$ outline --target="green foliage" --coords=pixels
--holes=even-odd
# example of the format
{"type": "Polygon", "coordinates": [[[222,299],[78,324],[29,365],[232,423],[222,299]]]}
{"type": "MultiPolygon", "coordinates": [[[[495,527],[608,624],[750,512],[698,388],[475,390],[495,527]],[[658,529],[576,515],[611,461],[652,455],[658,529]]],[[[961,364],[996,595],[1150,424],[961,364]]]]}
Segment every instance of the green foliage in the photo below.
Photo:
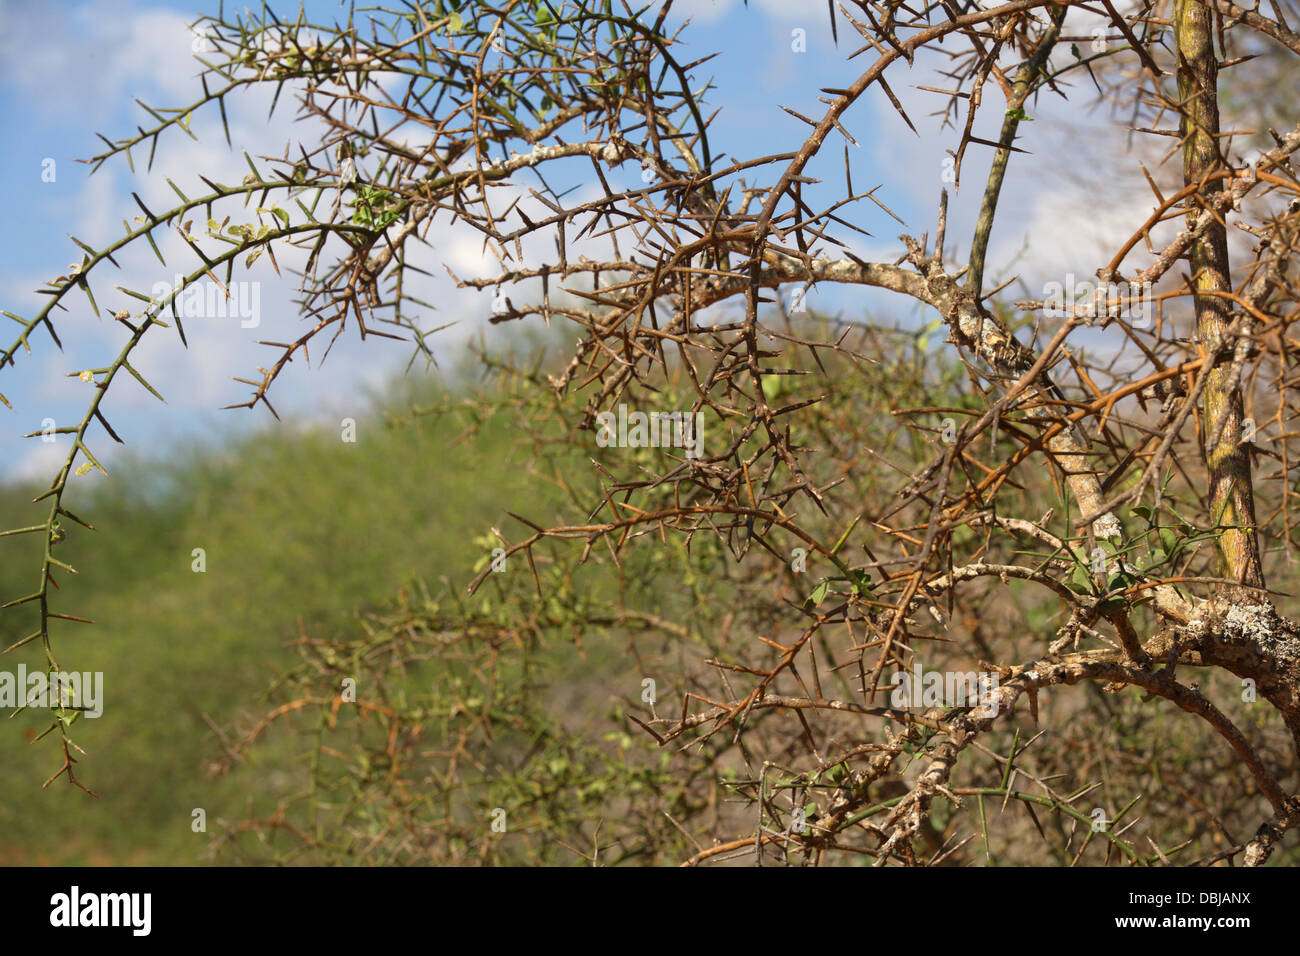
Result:
{"type": "Polygon", "coordinates": [[[262,819],[225,820],[218,856],[242,862],[371,863],[375,864],[576,863],[599,846],[599,862],[670,862],[686,848],[662,811],[687,820],[693,811],[684,794],[695,772],[687,758],[657,751],[651,742],[566,719],[557,695],[598,700],[616,666],[607,646],[579,655],[572,643],[573,628],[589,626],[590,614],[576,593],[565,592],[565,574],[553,566],[544,574],[545,607],[526,586],[496,595],[510,607],[504,619],[444,590],[436,598],[423,587],[404,593],[396,606],[362,619],[359,634],[331,639],[304,638],[299,645],[301,662],[278,679],[268,715],[245,732],[234,754],[261,764],[267,759],[258,738],[274,729],[269,750],[280,762],[285,741],[300,741],[302,779],[283,789],[272,826],[262,819]],[[356,679],[357,701],[340,701],[343,678],[356,679]],[[490,830],[499,816],[504,830],[490,830]]]}
{"type": "MultiPolygon", "coordinates": [[[[96,622],[93,641],[77,641],[76,669],[104,672],[104,716],[70,725],[71,738],[87,752],[78,768],[100,801],[65,787],[39,788],[51,771],[48,748],[28,744],[50,721],[34,710],[5,723],[0,755],[16,781],[0,805],[7,861],[193,863],[207,858],[207,837],[190,831],[190,810],[205,807],[211,820],[242,814],[246,797],[265,792],[264,767],[239,767],[224,779],[211,780],[204,769],[222,751],[211,726],[232,724],[264,694],[267,665],[281,669],[288,660],[282,649],[302,627],[344,628],[355,611],[388,602],[402,581],[466,576],[477,555],[470,542],[483,526],[499,519],[502,500],[544,508],[547,490],[527,484],[517,470],[500,466],[512,452],[511,432],[499,418],[484,417],[473,442],[457,441],[461,428],[453,418],[395,430],[382,423],[432,395],[425,389],[395,393],[360,419],[356,444],[341,443],[337,432],[269,426],[242,440],[176,447],[166,459],[123,463],[87,497],[86,509],[96,514],[94,533],[64,520],[58,553],[84,572],[64,583],[62,593],[96,622]],[[206,550],[207,573],[191,572],[192,549],[206,550]]],[[[29,582],[41,541],[24,536],[6,539],[0,584],[12,592],[29,582]]],[[[30,520],[32,489],[10,489],[0,500],[7,528],[30,520]]],[[[36,625],[29,605],[0,616],[0,638],[8,645],[36,625]]],[[[6,668],[41,666],[40,648],[30,645],[8,655],[6,668]]],[[[55,623],[55,638],[84,638],[86,625],[55,623]]]]}
{"type": "Polygon", "coordinates": [[[402,205],[398,197],[387,190],[380,188],[375,188],[363,183],[358,183],[355,187],[355,199],[352,204],[356,210],[352,218],[353,222],[378,230],[385,229],[399,218],[402,212],[402,205]]]}

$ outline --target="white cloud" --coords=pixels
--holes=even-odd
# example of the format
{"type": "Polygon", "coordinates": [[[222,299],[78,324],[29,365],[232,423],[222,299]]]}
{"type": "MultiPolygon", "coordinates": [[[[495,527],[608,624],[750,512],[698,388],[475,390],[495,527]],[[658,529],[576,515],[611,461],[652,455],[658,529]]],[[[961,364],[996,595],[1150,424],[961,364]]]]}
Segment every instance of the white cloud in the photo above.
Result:
{"type": "Polygon", "coordinates": [[[706,23],[720,18],[726,15],[735,4],[735,0],[676,0],[673,5],[672,13],[683,19],[690,19],[696,23],[706,23]]]}
{"type": "Polygon", "coordinates": [[[48,483],[58,472],[65,460],[70,446],[66,438],[61,436],[58,441],[48,443],[38,439],[27,439],[25,445],[14,445],[21,450],[18,457],[6,470],[6,478],[12,480],[48,483]]]}
{"type": "Polygon", "coordinates": [[[192,38],[185,18],[178,13],[116,2],[75,6],[22,4],[9,0],[0,0],[0,20],[6,27],[0,34],[0,54],[12,79],[21,86],[34,105],[44,109],[64,109],[70,101],[79,105],[85,116],[95,117],[120,102],[122,90],[147,84],[155,91],[192,94],[195,87],[193,78],[200,68],[191,55],[192,38]]]}

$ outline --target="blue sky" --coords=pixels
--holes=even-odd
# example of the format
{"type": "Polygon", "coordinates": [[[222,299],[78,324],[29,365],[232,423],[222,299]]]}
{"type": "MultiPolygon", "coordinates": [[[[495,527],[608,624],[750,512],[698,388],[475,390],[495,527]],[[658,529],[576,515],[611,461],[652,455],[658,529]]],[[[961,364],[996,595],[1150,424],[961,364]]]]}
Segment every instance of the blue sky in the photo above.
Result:
{"type": "MultiPolygon", "coordinates": [[[[98,151],[97,131],[115,140],[148,119],[133,99],[155,106],[177,106],[197,99],[198,85],[187,23],[216,5],[169,0],[110,0],[106,2],[0,0],[0,103],[8,135],[0,154],[2,239],[0,308],[28,317],[40,307],[33,290],[81,257],[70,235],[97,247],[122,235],[122,221],[138,214],[130,193],[136,191],[155,208],[172,195],[163,178],[170,175],[187,193],[201,170],[222,181],[237,181],[244,171],[241,148],[255,155],[283,152],[285,142],[311,138],[285,94],[272,121],[266,120],[269,90],[228,102],[235,149],[227,148],[215,109],[194,116],[197,144],[175,134],[160,145],[153,175],[115,158],[93,175],[78,160],[98,151]],[[42,182],[43,161],[55,160],[56,181],[42,182]]],[[[742,158],[798,148],[806,127],[779,107],[819,116],[818,88],[847,86],[869,64],[872,53],[844,62],[857,44],[850,28],[841,22],[839,49],[833,47],[824,3],[774,0],[682,0],[673,7],[694,16],[682,57],[721,53],[696,74],[716,78],[709,105],[723,108],[712,129],[714,149],[742,158]],[[807,30],[807,53],[792,50],[792,30],[807,30]]],[[[249,391],[230,377],[251,377],[273,354],[255,341],[300,335],[289,282],[278,282],[264,258],[253,277],[262,281],[262,327],[246,330],[233,323],[189,331],[192,345],[186,352],[172,333],[155,329],[142,347],[138,366],[168,400],[164,407],[133,382],[116,382],[104,406],[111,422],[133,450],[163,456],[184,437],[215,439],[252,428],[276,427],[265,410],[220,411],[220,406],[244,400],[249,391]]],[[[1091,273],[1104,240],[1112,237],[1105,206],[1063,183],[1060,170],[1106,148],[1077,113],[1053,119],[1047,104],[1033,133],[1046,148],[1016,162],[1034,173],[1006,197],[1011,225],[995,235],[992,261],[1058,278],[1077,259],[1079,275],[1091,273]],[[1022,240],[1031,227],[1050,233],[1026,258],[1022,240]]],[[[112,321],[93,318],[83,296],[76,295],[57,325],[66,348],[61,354],[43,331],[33,337],[33,355],[19,354],[16,366],[0,370],[0,390],[16,407],[0,410],[0,476],[52,476],[67,445],[17,437],[51,419],[61,426],[81,419],[91,386],[68,374],[107,364],[125,337],[112,321]]],[[[885,184],[877,195],[917,233],[933,229],[945,149],[956,145],[956,134],[928,115],[941,99],[912,87],[937,83],[932,66],[920,60],[912,72],[891,73],[891,82],[922,134],[912,134],[877,90],[850,111],[847,124],[861,146],[849,148],[855,189],[885,184]]],[[[364,413],[368,396],[405,367],[410,348],[381,340],[357,341],[354,331],[337,347],[323,371],[296,362],[271,391],[272,400],[287,419],[326,419],[364,413]]],[[[437,342],[443,356],[453,357],[467,335],[485,329],[491,296],[455,290],[447,279],[433,291],[443,310],[427,324],[460,321],[437,342]]],[[[851,217],[874,238],[854,240],[858,255],[896,259],[900,227],[868,202],[851,217]]],[[[971,153],[963,175],[969,186],[953,200],[951,233],[958,245],[978,203],[978,186],[990,158],[987,150],[971,153]]],[[[94,284],[100,307],[111,306],[113,282],[147,288],[161,276],[147,248],[120,273],[94,284]]],[[[817,309],[891,309],[882,298],[820,290],[807,301],[817,309]]],[[[828,190],[842,190],[843,145],[837,137],[811,169],[829,180],[828,190]]],[[[473,240],[446,236],[438,252],[465,269],[474,263],[473,240]]],[[[305,3],[309,18],[320,23],[347,16],[344,8],[329,0],[305,3]]],[[[119,450],[97,426],[91,433],[93,449],[110,469],[119,450]]],[[[889,319],[915,320],[915,309],[898,302],[889,319]]],[[[280,4],[275,9],[292,17],[297,5],[280,4]]],[[[992,139],[987,118],[976,131],[992,139]]]]}

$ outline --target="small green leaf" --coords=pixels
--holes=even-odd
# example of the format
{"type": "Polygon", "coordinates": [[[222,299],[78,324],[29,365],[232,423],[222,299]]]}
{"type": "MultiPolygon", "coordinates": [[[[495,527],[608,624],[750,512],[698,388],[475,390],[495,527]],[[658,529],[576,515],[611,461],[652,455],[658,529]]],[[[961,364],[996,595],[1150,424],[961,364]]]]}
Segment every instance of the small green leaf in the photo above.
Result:
{"type": "Polygon", "coordinates": [[[1081,594],[1089,594],[1092,590],[1092,582],[1091,577],[1086,567],[1081,565],[1076,565],[1074,569],[1069,587],[1073,592],[1081,594]]]}
{"type": "Polygon", "coordinates": [[[1132,576],[1126,572],[1120,571],[1109,578],[1107,585],[1108,591],[1113,591],[1124,590],[1133,586],[1136,582],[1132,576]]]}
{"type": "Polygon", "coordinates": [[[1114,613],[1123,609],[1127,603],[1123,596],[1112,596],[1100,602],[1098,606],[1098,611],[1104,615],[1114,613]]]}
{"type": "Polygon", "coordinates": [[[851,587],[851,591],[854,596],[858,596],[863,594],[870,595],[873,593],[873,585],[870,579],[869,573],[864,569],[851,569],[850,573],[852,582],[851,587]]]}

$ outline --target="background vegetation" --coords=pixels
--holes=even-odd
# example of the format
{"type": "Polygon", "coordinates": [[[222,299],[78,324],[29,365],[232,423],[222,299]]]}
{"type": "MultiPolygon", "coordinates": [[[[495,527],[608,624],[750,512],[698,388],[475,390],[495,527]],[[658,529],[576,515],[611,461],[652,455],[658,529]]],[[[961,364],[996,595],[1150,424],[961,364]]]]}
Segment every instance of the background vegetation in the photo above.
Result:
{"type": "Polygon", "coordinates": [[[6,366],[81,295],[122,344],[117,356],[79,374],[90,400],[40,510],[5,513],[16,556],[43,566],[38,582],[6,577],[13,660],[74,660],[109,677],[112,722],[74,721],[63,703],[24,729],[61,750],[63,796],[11,807],[15,858],[340,863],[771,862],[797,864],[1285,864],[1300,746],[1300,627],[1291,593],[1293,408],[1300,190],[1291,162],[1300,131],[1270,132],[1266,151],[1237,157],[1219,115],[1218,70],[1234,64],[1224,34],[1249,29],[1300,54],[1291,29],[1218,0],[1161,0],[1126,11],[1048,0],[911,9],[895,0],[828,7],[833,29],[855,27],[876,59],[848,85],[827,88],[790,152],[724,162],[701,107],[704,89],[664,22],[607,0],[446,0],[388,12],[387,33],[242,15],[212,18],[200,99],[107,146],[92,164],[122,161],[188,127],[190,111],[215,107],[230,140],[226,101],[260,85],[301,84],[300,113],[321,123],[320,142],[247,162],[240,184],[212,181],[124,224],[126,235],[50,280],[0,362],[6,366]],[[124,249],[188,262],[180,284],[197,287],[281,254],[303,264],[297,339],[279,342],[243,406],[275,412],[268,393],[282,371],[355,323],[431,354],[419,279],[450,258],[419,246],[453,225],[477,230],[495,261],[454,283],[495,295],[491,323],[582,335],[553,358],[480,355],[484,384],[461,368],[435,386],[405,384],[357,419],[357,443],[336,425],[290,426],[133,466],[81,501],[103,432],[117,437],[100,405],[115,380],[142,383],[136,348],[155,327],[181,330],[175,295],[115,287],[133,306],[102,311],[91,288],[124,249]],[[1030,113],[1069,74],[1081,89],[1181,143],[1181,162],[1143,180],[1151,195],[1123,209],[1127,239],[1097,276],[1128,288],[1012,302],[984,273],[1005,176],[1030,113]],[[947,186],[939,186],[933,229],[871,252],[835,233],[894,214],[853,185],[841,118],[876,88],[913,125],[882,75],[919,55],[950,58],[938,96],[965,122],[943,182],[957,188],[968,146],[995,150],[975,223],[949,222],[947,186]],[[623,402],[636,409],[688,409],[706,420],[702,455],[594,443],[594,416],[623,402]],[[930,322],[917,332],[889,326],[889,312],[813,315],[785,301],[824,284],[909,298],[930,322]],[[958,698],[901,704],[886,696],[898,670],[998,675],[996,707],[958,698]],[[972,132],[982,102],[1001,123],[997,141],[972,132]],[[1229,215],[1257,245],[1229,258],[1229,215]],[[93,781],[72,759],[94,751],[93,781]]]}

